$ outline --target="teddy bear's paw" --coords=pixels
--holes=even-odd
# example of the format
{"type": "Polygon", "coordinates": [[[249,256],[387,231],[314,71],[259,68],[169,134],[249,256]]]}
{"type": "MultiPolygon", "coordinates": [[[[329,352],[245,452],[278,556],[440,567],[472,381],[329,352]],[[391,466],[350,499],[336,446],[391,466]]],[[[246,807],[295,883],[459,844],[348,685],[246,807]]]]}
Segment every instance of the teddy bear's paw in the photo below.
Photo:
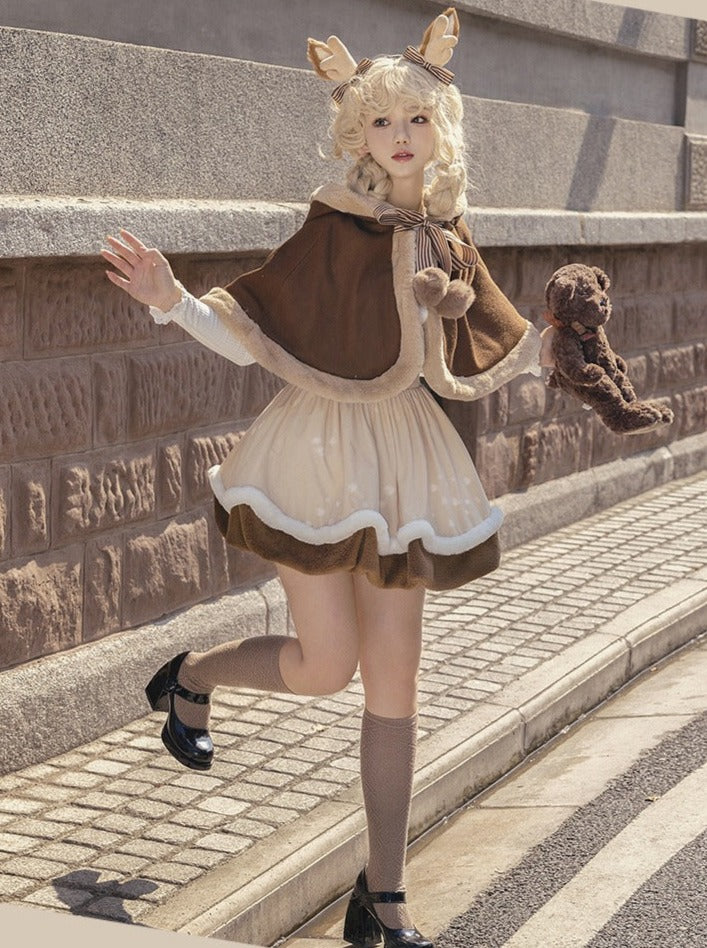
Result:
{"type": "Polygon", "coordinates": [[[455,279],[450,282],[446,292],[442,299],[436,306],[436,310],[439,315],[445,318],[452,319],[457,319],[463,316],[467,311],[474,301],[476,295],[473,289],[470,285],[459,279],[455,279]]]}
{"type": "Polygon", "coordinates": [[[602,367],[594,363],[589,363],[582,368],[581,377],[582,384],[595,384],[607,378],[607,374],[602,367]]]}
{"type": "Polygon", "coordinates": [[[442,269],[435,267],[428,267],[416,273],[412,281],[413,291],[418,304],[426,308],[436,307],[443,298],[449,286],[449,277],[442,269]]]}
{"type": "Polygon", "coordinates": [[[660,423],[667,425],[672,423],[674,420],[674,415],[670,407],[661,401],[653,400],[649,400],[643,403],[654,409],[660,415],[660,423]]]}
{"type": "Polygon", "coordinates": [[[619,411],[606,410],[602,414],[602,419],[614,432],[622,434],[642,434],[664,425],[662,414],[656,407],[644,402],[637,401],[619,411]]]}
{"type": "Polygon", "coordinates": [[[652,423],[648,423],[638,427],[623,430],[618,428],[613,430],[617,433],[631,435],[641,435],[665,427],[665,423],[661,421],[656,421],[652,423]]]}

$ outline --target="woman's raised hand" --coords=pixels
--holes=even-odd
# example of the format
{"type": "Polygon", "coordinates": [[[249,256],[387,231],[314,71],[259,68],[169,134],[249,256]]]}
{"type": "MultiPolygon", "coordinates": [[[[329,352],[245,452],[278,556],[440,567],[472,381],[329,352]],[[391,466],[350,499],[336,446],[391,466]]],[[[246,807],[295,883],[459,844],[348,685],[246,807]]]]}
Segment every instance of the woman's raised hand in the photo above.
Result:
{"type": "Polygon", "coordinates": [[[157,249],[149,249],[136,237],[125,229],[119,229],[121,240],[108,235],[106,239],[113,250],[102,249],[101,254],[105,260],[112,264],[123,276],[107,270],[106,275],[112,282],[138,301],[156,307],[165,312],[181,300],[181,292],[167,260],[157,249]]]}

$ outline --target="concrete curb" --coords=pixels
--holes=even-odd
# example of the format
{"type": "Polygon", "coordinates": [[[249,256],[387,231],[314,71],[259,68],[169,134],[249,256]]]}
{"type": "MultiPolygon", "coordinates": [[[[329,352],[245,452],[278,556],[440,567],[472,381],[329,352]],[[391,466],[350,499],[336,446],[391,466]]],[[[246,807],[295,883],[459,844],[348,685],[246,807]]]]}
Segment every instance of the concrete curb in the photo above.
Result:
{"type": "MultiPolygon", "coordinates": [[[[525,674],[502,691],[420,745],[410,831],[412,840],[507,772],[533,751],[642,671],[707,630],[707,568],[690,578],[648,597],[540,667],[525,674]]],[[[351,868],[365,859],[365,823],[358,784],[278,833],[279,853],[268,840],[213,870],[140,920],[145,924],[186,933],[230,939],[274,941],[351,887],[351,868]],[[243,888],[234,890],[238,878],[250,880],[243,888]]]]}
{"type": "MultiPolygon", "coordinates": [[[[16,734],[13,751],[0,743],[0,775],[34,764],[90,741],[147,713],[142,686],[161,663],[181,649],[203,650],[233,638],[264,634],[288,634],[287,604],[279,582],[273,581],[251,590],[232,593],[192,607],[156,623],[117,633],[104,639],[0,673],[0,684],[7,699],[0,706],[0,732],[16,734]],[[66,698],[73,694],[81,696],[81,715],[66,698]]],[[[707,467],[707,433],[664,447],[554,481],[496,500],[506,516],[501,531],[502,547],[507,550],[547,534],[674,479],[687,477],[707,467]]]]}

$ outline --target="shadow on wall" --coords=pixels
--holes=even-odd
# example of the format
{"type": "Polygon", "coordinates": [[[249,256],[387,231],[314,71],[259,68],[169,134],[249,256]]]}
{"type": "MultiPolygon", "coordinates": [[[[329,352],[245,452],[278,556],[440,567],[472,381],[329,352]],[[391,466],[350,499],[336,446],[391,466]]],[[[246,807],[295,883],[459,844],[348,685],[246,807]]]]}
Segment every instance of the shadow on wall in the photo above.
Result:
{"type": "Polygon", "coordinates": [[[637,47],[644,26],[646,21],[647,12],[639,9],[627,8],[624,13],[622,20],[617,36],[617,42],[622,45],[634,47],[637,47]]]}
{"type": "MultiPolygon", "coordinates": [[[[615,121],[606,117],[590,116],[579,152],[566,204],[566,210],[591,211],[605,172],[606,162],[615,127],[615,121]]],[[[646,22],[647,12],[639,9],[627,8],[624,12],[617,36],[617,42],[623,46],[637,47],[646,22]]]]}
{"type": "Polygon", "coordinates": [[[604,175],[611,142],[616,124],[614,119],[596,116],[589,116],[583,139],[578,154],[566,204],[566,210],[591,211],[604,175]]]}
{"type": "MultiPolygon", "coordinates": [[[[684,175],[680,174],[676,175],[675,184],[675,195],[676,207],[681,207],[686,208],[690,198],[690,181],[687,171],[684,175]]],[[[687,137],[683,135],[683,140],[680,149],[677,161],[677,166],[682,169],[687,169],[688,159],[688,150],[689,146],[687,137]]]]}

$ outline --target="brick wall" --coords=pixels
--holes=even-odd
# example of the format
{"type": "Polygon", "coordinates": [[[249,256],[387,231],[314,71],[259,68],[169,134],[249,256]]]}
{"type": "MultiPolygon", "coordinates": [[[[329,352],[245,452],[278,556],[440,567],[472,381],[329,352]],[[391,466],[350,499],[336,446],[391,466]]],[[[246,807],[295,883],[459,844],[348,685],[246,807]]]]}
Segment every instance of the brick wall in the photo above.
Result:
{"type": "MultiPolygon", "coordinates": [[[[150,621],[188,605],[273,575],[272,569],[258,558],[228,549],[214,527],[206,470],[219,461],[279,388],[278,381],[258,367],[239,368],[196,343],[176,326],[156,327],[146,310],[109,284],[95,260],[4,260],[0,266],[0,669],[150,621]]],[[[177,275],[198,293],[260,263],[262,257],[245,256],[237,261],[212,258],[175,260],[177,275]]]]}
{"type": "MultiPolygon", "coordinates": [[[[235,587],[250,585],[274,573],[262,560],[227,549],[214,525],[205,471],[220,460],[279,388],[279,382],[258,367],[238,368],[189,339],[177,326],[156,327],[144,309],[106,282],[100,262],[77,259],[5,260],[0,263],[0,669],[141,624],[235,587]]],[[[522,312],[542,328],[543,288],[553,269],[572,259],[601,265],[611,276],[614,313],[607,332],[616,350],[629,359],[631,375],[641,395],[669,398],[677,418],[672,428],[643,436],[616,438],[575,402],[527,375],[478,403],[447,403],[447,409],[471,450],[490,496],[497,496],[702,431],[707,420],[707,256],[704,245],[639,248],[488,249],[483,253],[496,279],[522,312]]],[[[210,256],[173,259],[178,276],[197,294],[258,264],[263,257],[243,255],[236,260],[210,256]]]]}
{"type": "Polygon", "coordinates": [[[487,249],[483,254],[497,282],[526,317],[543,329],[544,285],[556,268],[572,261],[598,265],[610,275],[613,314],[606,328],[610,343],[628,361],[630,377],[640,397],[665,399],[676,415],[672,426],[642,435],[616,436],[573,398],[545,386],[544,381],[526,374],[477,403],[444,403],[474,458],[489,495],[495,497],[668,443],[704,431],[707,426],[707,252],[704,243],[645,247],[487,249]]]}

